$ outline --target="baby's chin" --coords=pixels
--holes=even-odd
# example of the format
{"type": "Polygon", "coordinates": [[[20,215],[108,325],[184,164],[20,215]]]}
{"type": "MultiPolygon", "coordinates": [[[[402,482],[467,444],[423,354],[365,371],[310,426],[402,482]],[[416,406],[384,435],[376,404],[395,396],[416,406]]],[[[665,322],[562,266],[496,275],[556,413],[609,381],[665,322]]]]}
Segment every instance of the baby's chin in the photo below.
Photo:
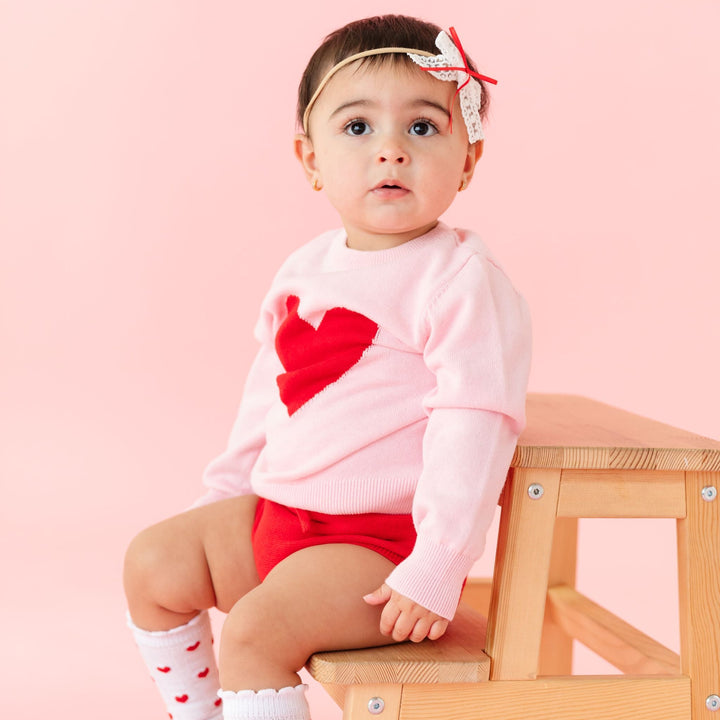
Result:
{"type": "Polygon", "coordinates": [[[438,219],[420,226],[412,224],[391,226],[387,225],[377,225],[361,227],[345,224],[348,241],[348,247],[356,249],[375,250],[388,249],[401,245],[425,234],[431,230],[438,224],[438,219]]]}

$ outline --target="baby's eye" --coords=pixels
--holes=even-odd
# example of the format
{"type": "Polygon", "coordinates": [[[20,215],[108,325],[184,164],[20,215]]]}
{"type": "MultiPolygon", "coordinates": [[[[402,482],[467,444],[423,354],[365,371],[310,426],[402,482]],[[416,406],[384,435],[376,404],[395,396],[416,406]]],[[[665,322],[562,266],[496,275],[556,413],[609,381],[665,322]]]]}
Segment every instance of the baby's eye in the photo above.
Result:
{"type": "Polygon", "coordinates": [[[370,127],[365,121],[356,120],[349,123],[345,126],[345,133],[351,135],[356,136],[360,136],[366,134],[370,132],[370,127]]]}
{"type": "Polygon", "coordinates": [[[436,127],[428,121],[421,120],[423,121],[417,121],[411,126],[410,130],[410,134],[414,135],[423,136],[428,136],[436,134],[438,131],[436,127]]]}

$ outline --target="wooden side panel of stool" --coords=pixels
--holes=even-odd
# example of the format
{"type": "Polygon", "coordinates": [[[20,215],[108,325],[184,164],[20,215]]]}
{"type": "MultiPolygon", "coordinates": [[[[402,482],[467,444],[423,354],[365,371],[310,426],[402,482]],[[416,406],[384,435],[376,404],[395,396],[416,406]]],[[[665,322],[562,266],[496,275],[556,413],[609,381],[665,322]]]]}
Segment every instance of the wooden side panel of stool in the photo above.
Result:
{"type": "Polygon", "coordinates": [[[712,695],[720,696],[720,496],[710,501],[703,498],[703,488],[713,487],[720,492],[720,473],[688,472],[686,487],[687,517],[678,521],[678,559],[680,602],[680,623],[682,671],[692,679],[692,720],[718,717],[720,713],[710,712],[706,703],[712,695]]]}
{"type": "Polygon", "coordinates": [[[552,469],[514,469],[505,487],[498,539],[492,596],[488,621],[487,652],[491,659],[490,680],[533,679],[537,674],[546,600],[560,478],[560,471],[552,469]],[[529,491],[532,484],[542,486],[542,496],[536,499],[531,498],[529,491]]]}
{"type": "MultiPolygon", "coordinates": [[[[438,720],[442,718],[457,720],[688,720],[690,708],[689,696],[690,679],[685,677],[633,677],[613,676],[603,677],[584,676],[576,677],[542,678],[530,681],[502,681],[474,685],[444,686],[405,685],[403,689],[399,720],[438,720]]],[[[371,720],[367,714],[362,720],[371,720]]]]}
{"type": "Polygon", "coordinates": [[[376,717],[380,717],[384,720],[398,720],[400,712],[403,685],[373,684],[375,685],[352,685],[348,687],[344,697],[343,714],[344,720],[370,720],[376,717]],[[382,711],[376,715],[370,712],[369,705],[371,699],[378,699],[382,704],[382,711]]]}

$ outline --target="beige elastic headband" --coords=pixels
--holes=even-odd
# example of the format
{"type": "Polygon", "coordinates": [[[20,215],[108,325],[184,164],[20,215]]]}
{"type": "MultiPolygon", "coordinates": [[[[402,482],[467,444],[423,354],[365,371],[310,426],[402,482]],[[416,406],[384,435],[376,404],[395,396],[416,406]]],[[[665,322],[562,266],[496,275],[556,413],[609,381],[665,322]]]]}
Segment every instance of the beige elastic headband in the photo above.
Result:
{"type": "Polygon", "coordinates": [[[325,75],[310,99],[303,115],[303,130],[307,135],[308,121],[308,117],[313,106],[321,92],[335,73],[350,63],[362,58],[374,55],[399,53],[406,54],[413,54],[428,57],[432,57],[433,53],[421,50],[398,47],[385,47],[364,51],[348,57],[333,66],[325,75]]]}

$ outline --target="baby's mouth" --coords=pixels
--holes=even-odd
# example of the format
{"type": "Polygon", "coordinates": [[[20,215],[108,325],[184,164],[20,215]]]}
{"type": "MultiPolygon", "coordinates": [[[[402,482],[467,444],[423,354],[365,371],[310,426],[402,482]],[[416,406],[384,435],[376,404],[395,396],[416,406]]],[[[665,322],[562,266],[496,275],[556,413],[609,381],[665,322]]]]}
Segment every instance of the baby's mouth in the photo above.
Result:
{"type": "Polygon", "coordinates": [[[405,186],[392,179],[388,179],[382,181],[372,188],[373,194],[385,198],[392,198],[401,197],[410,192],[405,186]]]}

